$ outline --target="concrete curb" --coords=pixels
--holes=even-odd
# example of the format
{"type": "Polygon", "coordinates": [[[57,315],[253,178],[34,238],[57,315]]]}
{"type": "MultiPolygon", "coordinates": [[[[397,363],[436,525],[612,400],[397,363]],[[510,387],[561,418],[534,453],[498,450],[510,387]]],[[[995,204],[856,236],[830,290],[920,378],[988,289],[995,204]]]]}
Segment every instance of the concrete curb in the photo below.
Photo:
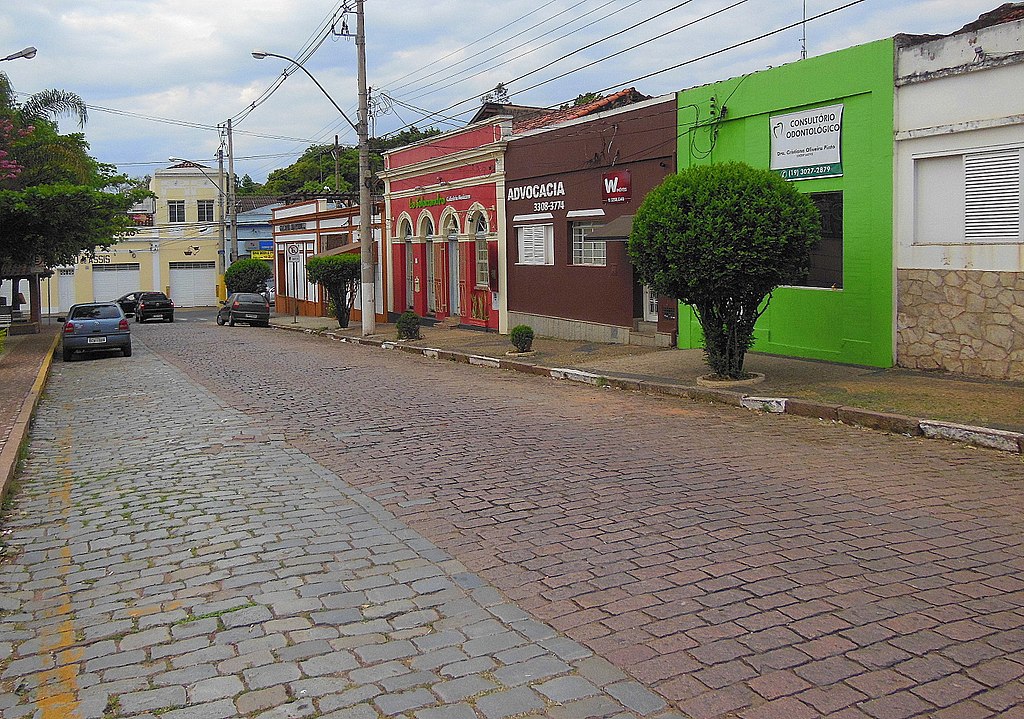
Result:
{"type": "Polygon", "coordinates": [[[813,418],[897,434],[947,440],[1011,453],[1024,454],[1024,434],[983,427],[954,424],[859,408],[785,397],[771,397],[749,396],[737,391],[602,375],[572,368],[552,368],[509,359],[467,354],[455,351],[413,346],[391,341],[337,335],[331,331],[320,332],[272,324],[276,328],[326,336],[339,341],[388,349],[397,349],[431,358],[502,369],[591,385],[675,397],[683,397],[696,401],[722,404],[764,412],[813,418]]]}
{"type": "Polygon", "coordinates": [[[56,333],[30,390],[17,414],[9,437],[0,453],[0,502],[4,499],[12,484],[16,474],[21,450],[27,440],[33,416],[50,373],[54,355],[61,336],[60,333],[56,333]]]}

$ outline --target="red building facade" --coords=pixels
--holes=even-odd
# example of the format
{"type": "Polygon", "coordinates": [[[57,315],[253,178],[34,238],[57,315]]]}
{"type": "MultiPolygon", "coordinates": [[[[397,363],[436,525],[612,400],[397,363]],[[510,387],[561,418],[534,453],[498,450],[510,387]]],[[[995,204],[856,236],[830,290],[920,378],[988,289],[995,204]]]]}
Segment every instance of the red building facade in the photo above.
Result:
{"type": "Polygon", "coordinates": [[[389,287],[389,306],[395,314],[411,309],[420,316],[497,330],[501,328],[500,257],[499,239],[503,237],[503,154],[511,118],[495,118],[385,154],[385,180],[388,222],[387,230],[392,281],[389,287]]]}

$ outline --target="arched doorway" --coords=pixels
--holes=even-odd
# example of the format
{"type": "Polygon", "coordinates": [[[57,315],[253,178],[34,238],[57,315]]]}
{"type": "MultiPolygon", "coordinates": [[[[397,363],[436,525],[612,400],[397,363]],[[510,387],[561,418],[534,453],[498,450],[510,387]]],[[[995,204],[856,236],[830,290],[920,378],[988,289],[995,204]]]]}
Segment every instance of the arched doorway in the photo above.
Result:
{"type": "Polygon", "coordinates": [[[404,252],[405,280],[405,309],[410,310],[414,310],[415,283],[415,264],[413,252],[412,228],[408,220],[403,220],[399,234],[401,239],[404,252]]]}

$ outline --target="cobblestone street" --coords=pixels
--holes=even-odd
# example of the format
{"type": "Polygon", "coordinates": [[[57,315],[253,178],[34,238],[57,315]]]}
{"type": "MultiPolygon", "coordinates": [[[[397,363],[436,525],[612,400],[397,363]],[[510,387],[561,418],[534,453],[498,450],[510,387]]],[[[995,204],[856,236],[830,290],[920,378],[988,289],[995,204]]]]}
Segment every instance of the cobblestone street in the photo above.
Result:
{"type": "Polygon", "coordinates": [[[246,326],[220,327],[187,316],[172,325],[133,327],[136,356],[55,363],[17,491],[2,520],[7,551],[0,568],[0,716],[12,717],[414,717],[420,719],[625,716],[759,719],[1024,716],[1024,463],[1016,456],[813,421],[572,384],[246,326]]]}

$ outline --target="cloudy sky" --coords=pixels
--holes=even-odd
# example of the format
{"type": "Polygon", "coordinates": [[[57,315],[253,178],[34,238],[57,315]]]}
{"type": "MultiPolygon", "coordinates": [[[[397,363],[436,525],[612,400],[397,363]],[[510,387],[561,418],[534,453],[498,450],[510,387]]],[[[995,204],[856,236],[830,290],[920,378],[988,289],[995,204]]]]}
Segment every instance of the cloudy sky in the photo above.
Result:
{"type": "MultiPolygon", "coordinates": [[[[169,164],[168,157],[183,157],[213,164],[221,138],[216,126],[233,119],[236,172],[262,182],[270,171],[288,165],[313,142],[356,143],[355,134],[307,75],[295,70],[281,81],[290,63],[273,58],[256,60],[250,54],[255,48],[299,59],[354,121],[357,103],[356,52],[353,39],[342,36],[343,20],[354,34],[356,17],[338,0],[5,0],[0,7],[0,58],[30,45],[38,48],[37,57],[0,63],[19,94],[59,87],[79,94],[91,108],[85,132],[95,157],[137,177],[169,164]]],[[[467,119],[483,94],[500,82],[508,83],[513,102],[551,107],[585,92],[633,86],[647,94],[656,95],[799,59],[802,33],[800,26],[747,42],[801,20],[805,3],[807,18],[841,8],[848,0],[550,0],[365,0],[368,80],[377,103],[373,129],[378,136],[410,124],[448,129],[467,119]]],[[[815,55],[900,33],[949,33],[999,5],[1002,0],[865,0],[806,23],[807,53],[815,55]]],[[[75,131],[75,125],[64,121],[61,131],[75,131]]]]}

